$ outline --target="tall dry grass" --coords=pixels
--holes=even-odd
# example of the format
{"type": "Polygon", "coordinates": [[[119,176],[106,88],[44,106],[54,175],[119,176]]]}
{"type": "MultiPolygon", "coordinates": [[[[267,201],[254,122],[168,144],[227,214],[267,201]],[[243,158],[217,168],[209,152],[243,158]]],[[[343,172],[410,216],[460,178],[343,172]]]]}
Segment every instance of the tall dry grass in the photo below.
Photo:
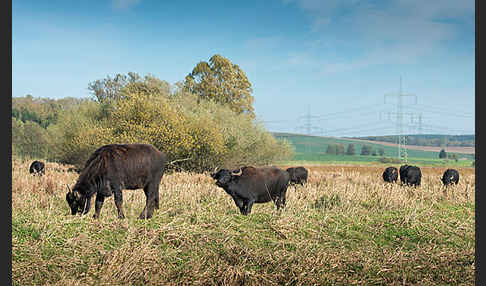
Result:
{"type": "Polygon", "coordinates": [[[72,216],[65,200],[66,184],[73,185],[79,175],[67,171],[69,167],[47,162],[45,177],[33,177],[28,174],[29,162],[14,160],[12,164],[12,279],[14,285],[354,285],[474,285],[474,231],[475,173],[473,168],[460,168],[460,185],[443,188],[440,178],[445,168],[422,167],[423,179],[419,189],[384,183],[381,177],[384,168],[379,166],[309,166],[309,180],[307,185],[288,188],[286,209],[278,212],[272,203],[254,205],[250,216],[242,216],[230,197],[214,183],[208,174],[174,173],[163,177],[160,187],[160,209],[156,210],[152,219],[144,221],[135,219],[146,204],[143,190],[124,191],[124,208],[126,219],[119,221],[112,197],[106,199],[99,220],[92,219],[93,209],[86,217],[72,216]]]}

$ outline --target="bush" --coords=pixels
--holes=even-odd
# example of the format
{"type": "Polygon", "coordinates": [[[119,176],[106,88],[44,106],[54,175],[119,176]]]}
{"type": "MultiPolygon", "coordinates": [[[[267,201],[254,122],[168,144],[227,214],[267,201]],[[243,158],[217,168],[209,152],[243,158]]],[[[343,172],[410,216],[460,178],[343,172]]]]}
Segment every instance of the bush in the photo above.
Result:
{"type": "Polygon", "coordinates": [[[442,148],[439,154],[439,158],[444,159],[442,158],[447,158],[447,154],[445,150],[443,149],[442,148]]]}
{"type": "Polygon", "coordinates": [[[82,166],[90,154],[101,145],[112,143],[150,143],[168,155],[168,161],[182,160],[167,167],[199,172],[210,170],[216,166],[235,167],[245,165],[266,165],[279,160],[284,160],[293,156],[293,150],[288,142],[277,140],[257,122],[245,114],[237,114],[227,107],[211,102],[197,99],[194,95],[180,92],[169,96],[165,94],[133,92],[124,94],[123,98],[113,103],[110,108],[96,102],[89,102],[75,110],[62,113],[59,121],[62,122],[52,129],[53,138],[57,138],[56,143],[56,159],[61,162],[82,166]]]}
{"type": "Polygon", "coordinates": [[[37,123],[33,121],[27,121],[24,123],[20,120],[16,118],[12,117],[12,155],[16,155],[25,158],[45,158],[48,156],[49,148],[49,136],[48,132],[37,123]]]}

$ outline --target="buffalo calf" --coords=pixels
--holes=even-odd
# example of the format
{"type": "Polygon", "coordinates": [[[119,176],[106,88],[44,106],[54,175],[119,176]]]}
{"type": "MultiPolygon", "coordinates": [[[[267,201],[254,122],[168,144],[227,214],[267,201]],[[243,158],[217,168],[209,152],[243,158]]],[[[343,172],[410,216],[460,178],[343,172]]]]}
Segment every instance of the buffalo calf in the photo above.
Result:
{"type": "Polygon", "coordinates": [[[98,218],[105,198],[114,194],[114,199],[118,212],[118,218],[125,218],[122,208],[123,201],[122,190],[127,189],[133,190],[143,188],[146,198],[146,206],[138,218],[151,218],[153,214],[154,208],[159,208],[159,185],[164,172],[166,161],[166,155],[150,144],[110,144],[99,148],[91,154],[79,176],[77,181],[72,190],[68,186],[69,191],[66,195],[66,199],[71,209],[72,216],[78,213],[85,214],[90,210],[91,198],[96,193],[94,218],[98,218]]]}

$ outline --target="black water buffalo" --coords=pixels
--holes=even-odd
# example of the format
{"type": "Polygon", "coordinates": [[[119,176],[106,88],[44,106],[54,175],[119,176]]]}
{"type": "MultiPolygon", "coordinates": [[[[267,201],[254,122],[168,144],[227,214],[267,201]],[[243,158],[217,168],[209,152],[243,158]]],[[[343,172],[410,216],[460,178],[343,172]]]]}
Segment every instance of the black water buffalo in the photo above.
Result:
{"type": "Polygon", "coordinates": [[[406,176],[404,171],[405,171],[408,166],[409,168],[409,165],[405,164],[406,165],[402,165],[399,170],[400,180],[403,185],[405,182],[405,178],[406,176]]]}
{"type": "Polygon", "coordinates": [[[105,198],[114,194],[114,199],[118,212],[118,218],[124,218],[122,207],[123,202],[122,193],[123,188],[132,190],[136,189],[143,188],[146,198],[146,206],[138,218],[151,218],[153,214],[154,208],[159,208],[159,185],[164,172],[166,161],[166,155],[150,144],[111,144],[100,147],[90,155],[73,189],[68,191],[66,195],[66,199],[71,209],[73,216],[77,213],[86,214],[90,209],[91,201],[91,197],[96,193],[94,218],[98,218],[105,198]]]}
{"type": "Polygon", "coordinates": [[[289,168],[286,170],[289,174],[290,178],[290,183],[293,184],[301,184],[302,186],[307,182],[308,174],[308,170],[305,168],[301,166],[297,167],[293,167],[289,168]]]}
{"type": "Polygon", "coordinates": [[[420,186],[421,182],[421,178],[422,176],[420,168],[416,166],[404,165],[400,167],[400,179],[402,183],[402,184],[416,186],[420,186]]]}
{"type": "Polygon", "coordinates": [[[457,185],[459,181],[459,172],[455,169],[447,169],[444,173],[442,177],[442,181],[444,185],[456,184],[457,185]]]}
{"type": "Polygon", "coordinates": [[[254,203],[264,203],[272,201],[274,202],[278,210],[280,206],[284,207],[286,203],[286,193],[290,177],[287,172],[276,167],[267,167],[257,168],[250,166],[231,171],[227,169],[215,170],[210,174],[212,178],[216,180],[216,185],[224,189],[233,199],[236,205],[240,210],[241,214],[245,215],[249,214],[254,203]]]}
{"type": "Polygon", "coordinates": [[[29,170],[30,174],[42,176],[45,172],[45,163],[36,160],[32,162],[29,168],[29,170]]]}
{"type": "Polygon", "coordinates": [[[385,169],[382,175],[383,178],[385,182],[396,182],[398,178],[398,169],[392,166],[390,166],[385,169]]]}

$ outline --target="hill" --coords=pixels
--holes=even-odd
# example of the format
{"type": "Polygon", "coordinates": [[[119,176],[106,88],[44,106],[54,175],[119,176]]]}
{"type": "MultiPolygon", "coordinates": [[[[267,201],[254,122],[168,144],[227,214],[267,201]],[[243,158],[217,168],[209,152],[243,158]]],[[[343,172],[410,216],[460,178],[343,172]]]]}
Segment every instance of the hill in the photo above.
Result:
{"type": "MultiPolygon", "coordinates": [[[[406,141],[408,145],[427,146],[439,147],[443,146],[448,147],[475,147],[475,135],[453,135],[431,134],[421,134],[419,135],[405,135],[406,141]]],[[[375,141],[394,143],[398,142],[398,135],[390,135],[388,136],[377,136],[355,137],[350,138],[357,139],[375,141]]]]}
{"type": "MultiPolygon", "coordinates": [[[[276,138],[285,139],[291,143],[295,149],[294,161],[338,163],[378,163],[381,157],[390,158],[396,158],[398,151],[396,144],[367,140],[367,141],[359,139],[330,137],[312,136],[288,133],[272,133],[276,138]],[[329,144],[343,144],[346,150],[349,144],[353,144],[355,149],[355,155],[339,155],[327,154],[326,151],[329,144]],[[364,145],[370,146],[372,150],[382,150],[383,155],[360,155],[361,150],[364,145]]],[[[471,166],[474,159],[474,152],[453,152],[449,151],[447,152],[457,154],[457,162],[453,160],[439,159],[439,154],[440,150],[426,150],[430,147],[423,147],[421,151],[417,146],[407,146],[408,162],[423,165],[450,165],[471,166]]]]}

